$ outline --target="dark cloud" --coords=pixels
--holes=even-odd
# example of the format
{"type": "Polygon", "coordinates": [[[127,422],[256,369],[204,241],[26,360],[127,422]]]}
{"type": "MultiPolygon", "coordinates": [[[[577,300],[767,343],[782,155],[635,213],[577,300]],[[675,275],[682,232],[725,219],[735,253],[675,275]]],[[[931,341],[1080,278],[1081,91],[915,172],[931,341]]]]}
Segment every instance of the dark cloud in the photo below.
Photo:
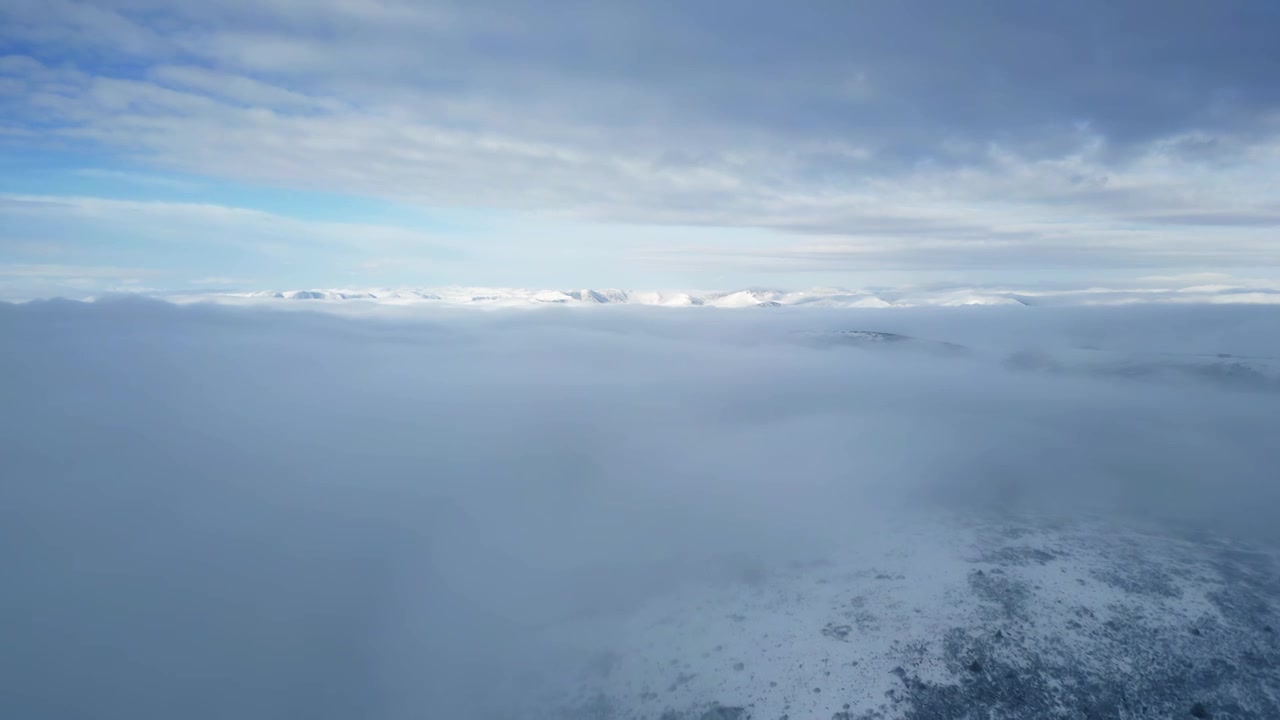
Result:
{"type": "Polygon", "coordinates": [[[416,94],[495,103],[537,117],[641,134],[678,128],[694,148],[701,133],[725,130],[873,140],[885,158],[944,160],[958,152],[945,150],[944,141],[1002,142],[1030,148],[1033,154],[1054,154],[1071,143],[1073,127],[1086,123],[1118,148],[1191,130],[1229,132],[1259,129],[1280,100],[1273,78],[1280,70],[1273,39],[1280,30],[1280,12],[1271,3],[1238,1],[1211,5],[1193,2],[984,3],[980,8],[923,0],[895,3],[676,3],[538,3],[508,0],[497,3],[445,3],[424,7],[403,3],[211,3],[187,7],[123,1],[57,18],[54,7],[14,6],[10,51],[34,48],[46,58],[78,55],[76,44],[61,44],[98,17],[104,45],[121,35],[150,37],[114,49],[152,60],[200,59],[298,83],[306,90],[376,91],[398,83],[416,94]]]}
{"type": "Polygon", "coordinates": [[[356,78],[375,70],[420,89],[487,98],[612,126],[674,120],[689,129],[730,127],[788,134],[870,137],[908,158],[948,155],[937,145],[947,138],[1035,145],[1067,139],[1076,124],[1087,123],[1119,147],[1189,130],[1254,128],[1280,100],[1272,79],[1280,69],[1273,40],[1280,27],[1280,11],[1266,2],[1235,2],[1213,5],[1191,2],[984,3],[981,8],[917,0],[888,4],[819,3],[801,7],[779,3],[556,3],[509,2],[444,6],[416,23],[395,24],[399,15],[371,12],[361,17],[342,12],[246,14],[214,8],[199,12],[234,23],[245,45],[268,44],[275,33],[304,43],[322,38],[339,52],[342,62],[313,68],[282,53],[278,63],[260,62],[254,70],[327,82],[313,70],[356,78]],[[635,102],[601,102],[590,91],[628,88],[635,102]],[[409,38],[425,40],[414,50],[409,38]]]}

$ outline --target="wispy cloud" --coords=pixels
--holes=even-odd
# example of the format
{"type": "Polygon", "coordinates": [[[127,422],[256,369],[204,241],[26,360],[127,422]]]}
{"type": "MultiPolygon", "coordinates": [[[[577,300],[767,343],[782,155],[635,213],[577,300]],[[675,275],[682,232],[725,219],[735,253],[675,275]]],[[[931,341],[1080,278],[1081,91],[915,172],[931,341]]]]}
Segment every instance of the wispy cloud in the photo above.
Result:
{"type": "Polygon", "coordinates": [[[108,223],[127,222],[136,224],[135,230],[181,242],[183,235],[173,231],[179,226],[206,228],[210,238],[215,237],[228,244],[260,243],[272,237],[288,241],[283,249],[305,251],[308,245],[345,245],[356,248],[371,249],[409,245],[420,247],[425,244],[450,252],[457,249],[443,245],[442,239],[419,230],[389,225],[311,221],[248,208],[197,202],[142,201],[83,196],[0,194],[0,213],[14,215],[57,216],[63,218],[77,218],[108,223]]]}
{"type": "Polygon", "coordinates": [[[203,185],[198,181],[149,173],[105,168],[82,168],[74,171],[75,174],[84,177],[126,184],[165,188],[186,192],[194,192],[202,189],[203,185]]]}
{"type": "Polygon", "coordinates": [[[90,297],[106,292],[148,292],[154,290],[156,284],[172,285],[166,273],[153,268],[104,266],[46,263],[42,264],[0,263],[0,301],[17,301],[54,295],[70,295],[74,297],[90,297]]]}
{"type": "Polygon", "coordinates": [[[196,279],[212,275],[242,278],[247,286],[270,284],[270,278],[292,277],[296,283],[317,272],[353,280],[365,277],[361,264],[397,253],[417,258],[419,262],[452,263],[466,253],[465,247],[448,238],[415,228],[385,224],[313,221],[247,208],[195,202],[142,201],[80,196],[0,194],[0,261],[17,270],[0,275],[0,288],[7,297],[58,295],[60,286],[68,290],[112,290],[119,282],[113,273],[80,272],[77,267],[152,267],[151,276],[161,275],[170,289],[202,284],[196,279]],[[61,266],[32,262],[32,258],[55,257],[61,266]]]}

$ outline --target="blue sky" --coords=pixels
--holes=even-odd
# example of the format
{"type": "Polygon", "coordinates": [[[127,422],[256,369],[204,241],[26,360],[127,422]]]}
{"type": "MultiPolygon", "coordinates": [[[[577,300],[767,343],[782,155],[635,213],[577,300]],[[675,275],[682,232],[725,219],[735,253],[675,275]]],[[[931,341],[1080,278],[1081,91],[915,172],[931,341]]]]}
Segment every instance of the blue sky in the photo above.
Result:
{"type": "Polygon", "coordinates": [[[118,289],[263,288],[467,284],[704,288],[962,282],[1085,282],[1206,272],[1275,276],[1280,260],[1280,5],[1270,2],[856,2],[403,2],[384,0],[211,0],[207,2],[3,0],[0,17],[0,296],[72,294],[118,289]]]}

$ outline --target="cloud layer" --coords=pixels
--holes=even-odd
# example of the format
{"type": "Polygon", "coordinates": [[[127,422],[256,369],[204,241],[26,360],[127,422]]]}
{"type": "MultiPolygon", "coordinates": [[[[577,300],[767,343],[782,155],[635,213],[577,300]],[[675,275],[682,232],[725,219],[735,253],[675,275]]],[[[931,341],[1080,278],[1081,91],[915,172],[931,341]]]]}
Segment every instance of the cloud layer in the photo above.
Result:
{"type": "Polygon", "coordinates": [[[813,557],[879,527],[887,532],[920,507],[1023,509],[1075,515],[1095,507],[1190,523],[1241,537],[1274,534],[1279,349],[1265,307],[1032,308],[707,314],[620,308],[598,313],[438,313],[410,319],[360,318],[124,300],[0,305],[0,455],[0,561],[8,569],[0,604],[18,618],[7,636],[0,708],[8,716],[186,717],[479,717],[486,702],[502,706],[519,700],[491,683],[534,663],[554,670],[556,648],[531,642],[555,622],[619,610],[693,580],[734,576],[813,557]]]}

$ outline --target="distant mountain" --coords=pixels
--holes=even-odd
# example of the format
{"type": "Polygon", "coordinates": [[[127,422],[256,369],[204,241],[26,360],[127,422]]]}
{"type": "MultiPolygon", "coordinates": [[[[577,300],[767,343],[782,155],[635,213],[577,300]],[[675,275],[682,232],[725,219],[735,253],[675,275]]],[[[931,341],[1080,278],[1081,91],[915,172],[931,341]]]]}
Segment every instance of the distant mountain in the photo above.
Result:
{"type": "Polygon", "coordinates": [[[179,302],[200,301],[226,303],[309,301],[322,305],[340,303],[498,307],[633,305],[675,307],[758,308],[801,307],[824,308],[883,308],[929,306],[1021,306],[1110,305],[1166,303],[1280,304],[1280,288],[1265,286],[1224,285],[1172,287],[1162,287],[1029,289],[1006,287],[936,287],[852,289],[824,287],[801,290],[752,288],[723,291],[663,290],[627,290],[615,288],[543,289],[451,286],[436,288],[310,289],[246,292],[221,291],[166,293],[162,297],[179,302]]]}
{"type": "Polygon", "coordinates": [[[748,289],[712,292],[680,291],[639,291],[610,288],[591,288],[567,290],[543,290],[511,288],[450,287],[445,288],[339,289],[310,289],[201,295],[201,299],[220,301],[255,300],[263,301],[288,300],[324,301],[328,302],[359,301],[401,305],[431,303],[444,305],[509,306],[566,305],[634,305],[680,307],[700,306],[727,308],[806,306],[819,307],[876,308],[925,305],[1019,305],[1025,302],[999,292],[980,293],[975,291],[932,291],[909,294],[895,293],[891,300],[868,291],[823,288],[801,291],[769,289],[748,289]]]}

